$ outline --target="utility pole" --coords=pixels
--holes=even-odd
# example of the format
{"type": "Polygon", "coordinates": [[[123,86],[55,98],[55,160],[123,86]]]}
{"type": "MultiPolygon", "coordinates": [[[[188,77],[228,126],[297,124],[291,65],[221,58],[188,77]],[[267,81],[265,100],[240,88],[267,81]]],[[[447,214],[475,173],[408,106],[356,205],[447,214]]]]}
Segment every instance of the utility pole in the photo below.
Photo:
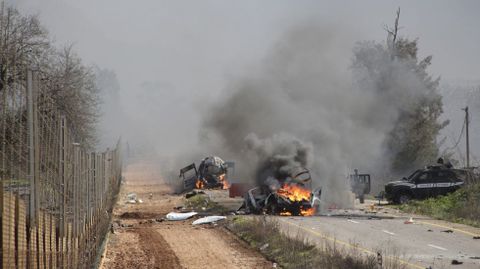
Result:
{"type": "Polygon", "coordinates": [[[467,168],[470,167],[469,156],[469,113],[468,106],[464,108],[466,109],[462,109],[465,111],[465,115],[466,133],[466,166],[467,168]]]}

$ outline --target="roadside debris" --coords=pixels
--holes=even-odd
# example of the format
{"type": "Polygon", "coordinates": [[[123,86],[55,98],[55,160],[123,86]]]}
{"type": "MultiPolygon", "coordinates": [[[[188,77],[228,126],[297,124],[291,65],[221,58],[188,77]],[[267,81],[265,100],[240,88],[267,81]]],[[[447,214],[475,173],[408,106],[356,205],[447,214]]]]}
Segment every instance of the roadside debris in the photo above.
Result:
{"type": "Polygon", "coordinates": [[[464,263],[457,260],[452,260],[451,264],[454,265],[460,265],[464,263]]]}
{"type": "Polygon", "coordinates": [[[166,215],[167,220],[176,221],[189,219],[188,218],[194,217],[192,216],[199,214],[196,212],[180,213],[176,212],[171,212],[166,215]]]}
{"type": "Polygon", "coordinates": [[[223,220],[227,218],[224,216],[207,216],[209,217],[204,217],[196,220],[191,224],[193,225],[206,224],[216,222],[220,220],[223,220]]]}
{"type": "Polygon", "coordinates": [[[426,230],[429,232],[433,232],[434,231],[430,229],[426,230]]]}
{"type": "Polygon", "coordinates": [[[413,218],[414,217],[410,217],[410,219],[405,221],[404,224],[413,224],[414,223],[413,218]]]}
{"type": "Polygon", "coordinates": [[[130,204],[143,203],[143,200],[139,199],[138,198],[136,193],[128,193],[127,196],[127,202],[125,203],[130,204]]]}
{"type": "Polygon", "coordinates": [[[137,194],[135,193],[128,193],[127,195],[127,199],[130,200],[136,200],[137,198],[137,194]]]}
{"type": "Polygon", "coordinates": [[[480,236],[474,236],[473,239],[480,239],[480,236]]]}
{"type": "Polygon", "coordinates": [[[269,247],[269,245],[270,244],[266,243],[260,247],[259,250],[262,251],[263,251],[269,247]]]}
{"type": "Polygon", "coordinates": [[[453,230],[447,229],[449,230],[444,230],[440,232],[449,233],[453,233],[453,230]]]}

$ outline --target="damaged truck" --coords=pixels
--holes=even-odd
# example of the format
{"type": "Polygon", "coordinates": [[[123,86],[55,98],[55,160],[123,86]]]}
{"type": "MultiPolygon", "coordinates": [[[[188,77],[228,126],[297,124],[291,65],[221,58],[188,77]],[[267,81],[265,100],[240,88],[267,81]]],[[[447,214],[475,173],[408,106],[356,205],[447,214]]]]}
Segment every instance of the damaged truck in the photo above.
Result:
{"type": "Polygon", "coordinates": [[[229,189],[229,183],[228,178],[234,174],[235,165],[234,162],[226,162],[217,156],[208,156],[203,159],[197,167],[195,163],[193,163],[181,169],[179,177],[183,182],[183,191],[189,191],[195,189],[229,189]]]}

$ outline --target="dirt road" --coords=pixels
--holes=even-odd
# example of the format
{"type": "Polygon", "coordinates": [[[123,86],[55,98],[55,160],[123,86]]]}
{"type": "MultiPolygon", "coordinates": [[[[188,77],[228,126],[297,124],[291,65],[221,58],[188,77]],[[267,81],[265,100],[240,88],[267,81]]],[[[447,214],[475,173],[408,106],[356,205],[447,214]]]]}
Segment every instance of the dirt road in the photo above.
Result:
{"type": "Polygon", "coordinates": [[[272,268],[272,264],[220,226],[215,227],[209,226],[199,227],[191,225],[191,220],[178,222],[160,221],[174,207],[182,204],[182,197],[170,194],[170,189],[166,186],[158,175],[153,164],[142,163],[128,166],[125,173],[125,182],[121,189],[119,200],[114,210],[114,234],[110,234],[101,266],[102,269],[117,268],[244,268],[272,268]],[[138,197],[144,203],[127,204],[127,193],[136,193],[138,197]]]}

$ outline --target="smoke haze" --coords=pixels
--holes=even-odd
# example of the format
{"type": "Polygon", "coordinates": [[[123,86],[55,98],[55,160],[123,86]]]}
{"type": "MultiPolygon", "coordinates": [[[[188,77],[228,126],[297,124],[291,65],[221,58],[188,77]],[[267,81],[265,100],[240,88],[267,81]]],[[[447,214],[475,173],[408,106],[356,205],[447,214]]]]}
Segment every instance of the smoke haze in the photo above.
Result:
{"type": "Polygon", "coordinates": [[[202,132],[203,141],[211,146],[220,145],[216,151],[237,160],[242,164],[241,177],[247,179],[256,179],[257,183],[264,183],[271,174],[280,180],[291,174],[292,169],[299,166],[310,169],[315,187],[322,186],[332,201],[335,197],[344,200],[347,187],[346,175],[356,168],[369,173],[378,171],[387,161],[384,145],[386,137],[392,130],[401,110],[407,110],[428,91],[403,61],[390,62],[390,56],[378,57],[377,51],[358,49],[356,56],[371,62],[380,69],[391,70],[392,76],[387,85],[379,85],[382,77],[368,76],[364,74],[363,66],[354,66],[348,70],[337,64],[346,54],[340,46],[346,42],[337,32],[349,32],[338,26],[325,27],[312,21],[292,28],[276,43],[271,52],[260,65],[242,79],[232,82],[230,87],[225,90],[225,99],[214,104],[205,117],[202,132]]]}
{"type": "MultiPolygon", "coordinates": [[[[417,93],[408,91],[418,83],[404,71],[394,78],[395,87],[405,89],[400,93],[378,93],[375,77],[366,77],[361,68],[351,66],[356,41],[368,40],[385,41],[384,24],[391,24],[398,3],[385,1],[353,2],[348,4],[336,1],[244,1],[240,3],[231,1],[144,1],[140,4],[129,1],[66,1],[48,0],[42,1],[21,0],[12,2],[26,12],[37,14],[59,43],[73,43],[84,61],[115,71],[116,76],[104,72],[103,88],[117,89],[104,97],[106,103],[101,128],[103,148],[120,134],[139,158],[159,158],[164,169],[177,177],[179,167],[213,154],[238,162],[237,178],[243,180],[259,180],[258,172],[271,160],[277,171],[299,164],[311,170],[317,186],[338,190],[345,189],[345,175],[349,169],[379,170],[383,164],[385,135],[391,130],[400,110],[407,109],[417,93]]],[[[434,76],[465,79],[479,79],[480,60],[477,48],[480,38],[476,33],[479,20],[476,11],[480,9],[478,1],[466,1],[461,5],[447,1],[402,1],[401,34],[411,38],[420,37],[420,58],[430,54],[434,55],[432,70],[434,76]]],[[[401,70],[405,66],[399,62],[393,69],[401,70]]],[[[456,103],[449,107],[457,111],[456,103]]]]}

